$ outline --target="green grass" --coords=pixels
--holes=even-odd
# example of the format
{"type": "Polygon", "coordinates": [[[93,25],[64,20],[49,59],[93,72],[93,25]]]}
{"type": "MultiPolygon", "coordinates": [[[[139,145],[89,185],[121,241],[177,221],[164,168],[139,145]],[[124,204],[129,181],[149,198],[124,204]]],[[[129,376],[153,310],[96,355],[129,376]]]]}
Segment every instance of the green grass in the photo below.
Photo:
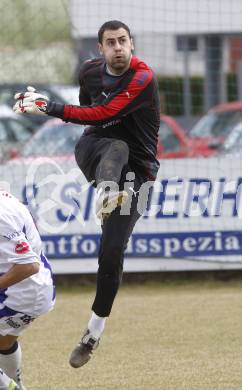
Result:
{"type": "Polygon", "coordinates": [[[112,390],[184,390],[241,390],[241,357],[242,335],[241,329],[242,307],[242,290],[239,282],[208,281],[204,283],[197,281],[188,283],[184,281],[177,283],[149,283],[138,285],[123,286],[116,299],[112,314],[109,319],[99,347],[90,362],[80,369],[72,369],[68,364],[69,354],[84,329],[89,318],[90,308],[94,293],[94,287],[59,289],[56,307],[54,311],[36,321],[22,337],[22,342],[24,361],[24,377],[27,388],[39,390],[53,389],[112,390]]]}

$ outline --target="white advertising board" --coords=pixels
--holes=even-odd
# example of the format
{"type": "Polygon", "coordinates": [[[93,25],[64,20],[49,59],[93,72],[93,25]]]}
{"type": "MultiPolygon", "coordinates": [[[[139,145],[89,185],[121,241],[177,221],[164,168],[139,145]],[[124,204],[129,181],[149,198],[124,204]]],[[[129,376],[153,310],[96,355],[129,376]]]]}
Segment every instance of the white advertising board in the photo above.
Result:
{"type": "MultiPolygon", "coordinates": [[[[211,158],[207,159],[162,160],[160,169],[145,212],[136,225],[126,251],[125,270],[131,272],[141,271],[219,269],[235,269],[242,268],[242,213],[241,190],[242,180],[241,161],[230,158],[211,158]]],[[[27,204],[37,223],[44,245],[45,253],[51,261],[55,273],[96,272],[98,250],[101,228],[93,213],[95,190],[88,184],[73,160],[58,160],[46,159],[14,161],[0,167],[2,185],[9,188],[11,192],[27,204]]]]}

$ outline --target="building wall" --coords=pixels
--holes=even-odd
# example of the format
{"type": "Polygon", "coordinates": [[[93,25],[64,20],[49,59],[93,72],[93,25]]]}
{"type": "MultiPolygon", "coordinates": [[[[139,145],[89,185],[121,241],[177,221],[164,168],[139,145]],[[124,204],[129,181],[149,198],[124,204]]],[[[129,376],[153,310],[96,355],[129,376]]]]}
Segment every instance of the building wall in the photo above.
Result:
{"type": "MultiPolygon", "coordinates": [[[[159,0],[152,0],[141,2],[137,0],[88,0],[70,0],[70,8],[72,35],[76,42],[79,55],[84,59],[97,54],[96,39],[98,30],[102,23],[111,19],[120,19],[129,25],[135,41],[136,54],[141,57],[158,73],[162,75],[184,75],[184,52],[176,50],[176,36],[180,34],[193,34],[197,36],[198,45],[197,50],[189,52],[189,71],[191,75],[204,75],[204,45],[203,34],[217,33],[232,34],[240,31],[242,37],[242,0],[159,0]]],[[[230,47],[229,40],[225,36],[224,43],[224,71],[229,72],[237,67],[231,64],[230,54],[234,53],[230,47]]]]}
{"type": "Polygon", "coordinates": [[[242,0],[134,0],[70,0],[70,8],[72,32],[74,37],[91,36],[96,36],[97,31],[101,24],[110,19],[119,19],[130,25],[134,34],[148,32],[153,32],[167,34],[193,34],[216,33],[233,33],[242,32],[242,0]]]}
{"type": "MultiPolygon", "coordinates": [[[[136,54],[142,58],[146,62],[158,73],[162,75],[184,75],[184,51],[177,51],[176,39],[176,35],[168,35],[147,33],[143,35],[137,35],[135,38],[135,44],[136,54]]],[[[195,75],[204,75],[204,46],[202,37],[198,37],[198,50],[196,51],[189,52],[189,66],[190,74],[195,75]]]]}

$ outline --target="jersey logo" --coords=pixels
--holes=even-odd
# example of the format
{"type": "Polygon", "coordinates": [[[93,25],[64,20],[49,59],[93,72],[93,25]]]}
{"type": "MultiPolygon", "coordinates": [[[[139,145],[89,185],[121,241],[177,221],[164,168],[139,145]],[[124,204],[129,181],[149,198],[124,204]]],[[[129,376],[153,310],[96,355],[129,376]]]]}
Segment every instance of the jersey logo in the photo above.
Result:
{"type": "Polygon", "coordinates": [[[139,78],[138,78],[136,82],[141,86],[142,86],[146,83],[145,82],[149,76],[148,72],[142,72],[142,73],[139,78]]]}
{"type": "Polygon", "coordinates": [[[21,229],[20,231],[14,231],[5,235],[3,235],[3,237],[9,240],[11,240],[21,235],[22,233],[21,229]]]}
{"type": "Polygon", "coordinates": [[[106,98],[108,98],[110,95],[110,93],[108,93],[106,94],[103,90],[101,94],[106,98]]]}
{"type": "Polygon", "coordinates": [[[20,327],[22,325],[20,324],[15,321],[14,321],[12,317],[10,317],[6,319],[5,322],[11,327],[16,329],[20,327]]]}
{"type": "Polygon", "coordinates": [[[10,194],[6,192],[1,192],[1,195],[7,197],[12,198],[11,194],[10,194]]]}
{"type": "Polygon", "coordinates": [[[35,104],[39,109],[40,111],[45,112],[46,112],[47,106],[47,101],[44,99],[39,98],[35,100],[35,104]]]}
{"type": "Polygon", "coordinates": [[[18,254],[22,254],[28,252],[30,248],[28,243],[23,241],[24,242],[19,242],[16,246],[15,248],[15,252],[18,254]]]}

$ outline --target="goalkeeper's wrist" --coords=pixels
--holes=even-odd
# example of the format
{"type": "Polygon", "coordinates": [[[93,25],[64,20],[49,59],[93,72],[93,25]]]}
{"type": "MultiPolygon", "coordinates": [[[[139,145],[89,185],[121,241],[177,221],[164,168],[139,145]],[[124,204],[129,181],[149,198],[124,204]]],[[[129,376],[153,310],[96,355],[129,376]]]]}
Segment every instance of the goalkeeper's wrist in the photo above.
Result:
{"type": "Polygon", "coordinates": [[[50,116],[52,116],[63,119],[64,115],[64,109],[65,105],[63,104],[58,103],[51,101],[50,100],[47,104],[46,114],[50,116]]]}

